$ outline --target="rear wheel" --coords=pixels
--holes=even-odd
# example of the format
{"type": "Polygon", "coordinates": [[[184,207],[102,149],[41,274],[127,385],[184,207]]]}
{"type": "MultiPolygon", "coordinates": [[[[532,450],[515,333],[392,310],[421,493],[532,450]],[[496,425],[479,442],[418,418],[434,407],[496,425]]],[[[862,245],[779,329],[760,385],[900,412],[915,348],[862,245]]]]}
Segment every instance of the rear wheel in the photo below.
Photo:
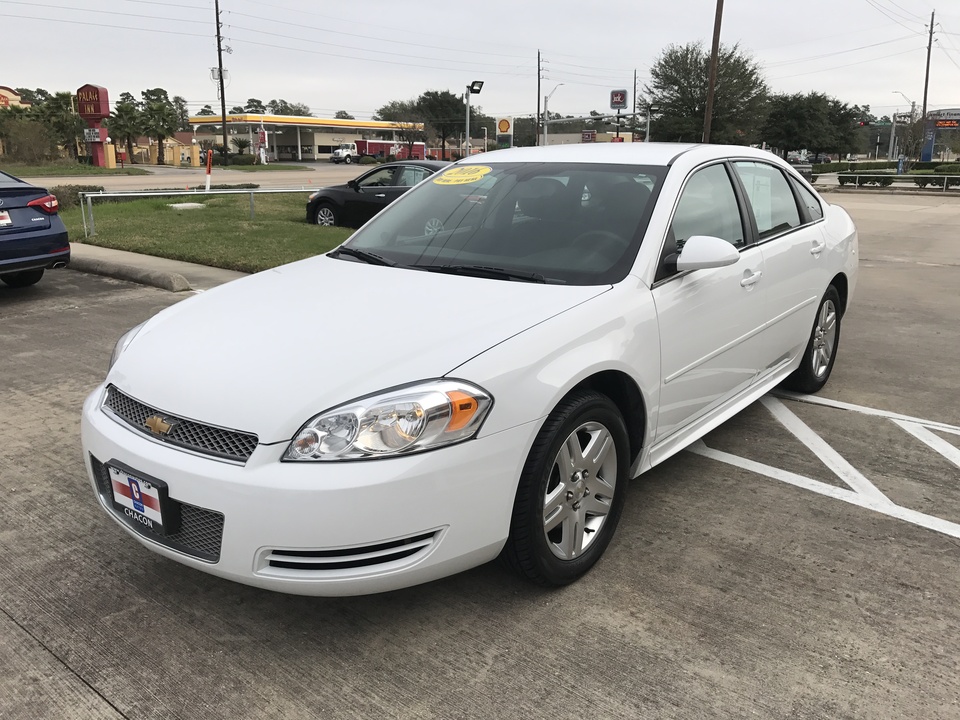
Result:
{"type": "Polygon", "coordinates": [[[338,218],[336,210],[330,205],[325,203],[319,205],[316,210],[315,217],[315,224],[323,226],[334,226],[338,225],[338,218]]]}
{"type": "Polygon", "coordinates": [[[841,314],[839,294],[832,284],[827,290],[818,309],[811,334],[800,365],[784,382],[785,388],[804,393],[814,393],[823,388],[829,378],[836,358],[840,337],[841,314]]]}
{"type": "Polygon", "coordinates": [[[28,270],[8,274],[0,275],[0,279],[7,285],[14,288],[23,288],[37,283],[42,277],[44,273],[44,268],[28,270]]]}
{"type": "Polygon", "coordinates": [[[629,463],[628,440],[624,422],[616,406],[605,396],[591,390],[569,396],[549,416],[533,445],[521,475],[511,521],[510,535],[501,557],[508,566],[531,581],[545,586],[560,586],[574,581],[588,571],[600,558],[613,536],[624,505],[629,463]]]}

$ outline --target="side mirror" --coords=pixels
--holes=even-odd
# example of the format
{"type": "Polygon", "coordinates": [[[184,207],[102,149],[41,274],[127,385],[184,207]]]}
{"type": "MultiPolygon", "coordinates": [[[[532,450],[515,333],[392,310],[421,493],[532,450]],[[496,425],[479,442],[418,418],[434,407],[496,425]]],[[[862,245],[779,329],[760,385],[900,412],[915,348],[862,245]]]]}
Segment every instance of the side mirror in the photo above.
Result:
{"type": "Polygon", "coordinates": [[[737,249],[727,241],[711,236],[692,236],[685,242],[677,260],[677,271],[682,272],[687,271],[728,266],[736,263],[739,259],[740,255],[737,249]]]}
{"type": "Polygon", "coordinates": [[[359,186],[357,181],[356,179],[352,179],[347,182],[347,186],[352,189],[355,190],[359,190],[359,186]]]}

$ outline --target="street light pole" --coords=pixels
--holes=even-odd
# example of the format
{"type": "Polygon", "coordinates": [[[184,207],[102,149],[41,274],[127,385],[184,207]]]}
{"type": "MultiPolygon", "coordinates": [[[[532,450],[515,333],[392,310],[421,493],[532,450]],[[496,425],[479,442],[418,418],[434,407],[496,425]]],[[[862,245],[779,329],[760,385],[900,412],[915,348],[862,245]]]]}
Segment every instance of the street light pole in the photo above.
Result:
{"type": "Polygon", "coordinates": [[[648,104],[646,112],[646,130],[644,140],[644,142],[650,142],[650,137],[651,115],[659,111],[659,105],[648,104]]]}
{"type": "Polygon", "coordinates": [[[488,131],[486,126],[485,125],[482,129],[484,134],[484,146],[483,151],[486,152],[488,148],[488,131]]]}
{"type": "Polygon", "coordinates": [[[470,151],[470,98],[471,94],[479,94],[483,85],[483,81],[474,81],[469,85],[467,85],[465,94],[466,102],[465,142],[465,154],[469,159],[470,151]]]}
{"type": "Polygon", "coordinates": [[[544,96],[544,114],[543,118],[544,122],[543,141],[543,145],[547,146],[549,113],[548,112],[548,101],[560,86],[564,85],[564,83],[558,83],[548,95],[544,96]]]}

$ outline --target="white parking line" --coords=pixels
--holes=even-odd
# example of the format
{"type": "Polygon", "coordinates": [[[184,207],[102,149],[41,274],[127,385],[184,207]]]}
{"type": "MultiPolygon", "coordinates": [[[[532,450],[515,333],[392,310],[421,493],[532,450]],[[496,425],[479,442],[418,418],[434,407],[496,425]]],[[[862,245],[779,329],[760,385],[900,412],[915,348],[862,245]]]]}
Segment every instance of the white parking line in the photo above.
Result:
{"type": "MultiPolygon", "coordinates": [[[[960,539],[960,524],[897,505],[887,497],[861,473],[775,397],[768,395],[761,399],[763,406],[789,431],[816,455],[849,489],[836,486],[776,467],[708,447],[702,439],[687,448],[693,453],[895,518],[960,539]]],[[[777,392],[777,396],[884,418],[888,419],[960,468],[960,450],[936,435],[931,430],[960,434],[960,428],[954,426],[827,399],[789,393],[777,392]]]]}

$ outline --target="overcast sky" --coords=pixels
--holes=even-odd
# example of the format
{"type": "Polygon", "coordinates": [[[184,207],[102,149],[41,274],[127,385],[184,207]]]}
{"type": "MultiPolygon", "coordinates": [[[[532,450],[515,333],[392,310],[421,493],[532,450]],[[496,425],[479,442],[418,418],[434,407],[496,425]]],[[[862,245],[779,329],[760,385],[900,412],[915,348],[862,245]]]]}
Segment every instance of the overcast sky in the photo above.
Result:
{"type": "MultiPolygon", "coordinates": [[[[571,116],[609,108],[610,90],[626,88],[631,94],[635,70],[641,92],[652,64],[665,46],[701,40],[710,48],[716,0],[552,0],[479,3],[454,0],[362,0],[351,2],[288,0],[220,0],[225,44],[233,50],[223,58],[228,74],[227,107],[244,104],[250,97],[306,103],[317,116],[331,116],[339,109],[365,119],[388,101],[412,99],[428,88],[460,94],[473,79],[486,82],[473,103],[492,116],[529,116],[537,110],[537,51],[542,51],[541,98],[555,89],[549,110],[571,116]]],[[[112,101],[122,92],[162,87],[189,100],[191,113],[219,100],[210,72],[216,63],[214,0],[0,0],[0,85],[73,91],[87,82],[107,87],[112,101]]],[[[851,104],[868,104],[878,116],[910,109],[898,90],[921,107],[928,26],[934,3],[921,0],[725,0],[721,39],[724,44],[738,43],[758,61],[773,92],[821,91],[851,104]]],[[[931,109],[960,106],[960,1],[941,0],[936,19],[928,104],[931,109]]]]}

